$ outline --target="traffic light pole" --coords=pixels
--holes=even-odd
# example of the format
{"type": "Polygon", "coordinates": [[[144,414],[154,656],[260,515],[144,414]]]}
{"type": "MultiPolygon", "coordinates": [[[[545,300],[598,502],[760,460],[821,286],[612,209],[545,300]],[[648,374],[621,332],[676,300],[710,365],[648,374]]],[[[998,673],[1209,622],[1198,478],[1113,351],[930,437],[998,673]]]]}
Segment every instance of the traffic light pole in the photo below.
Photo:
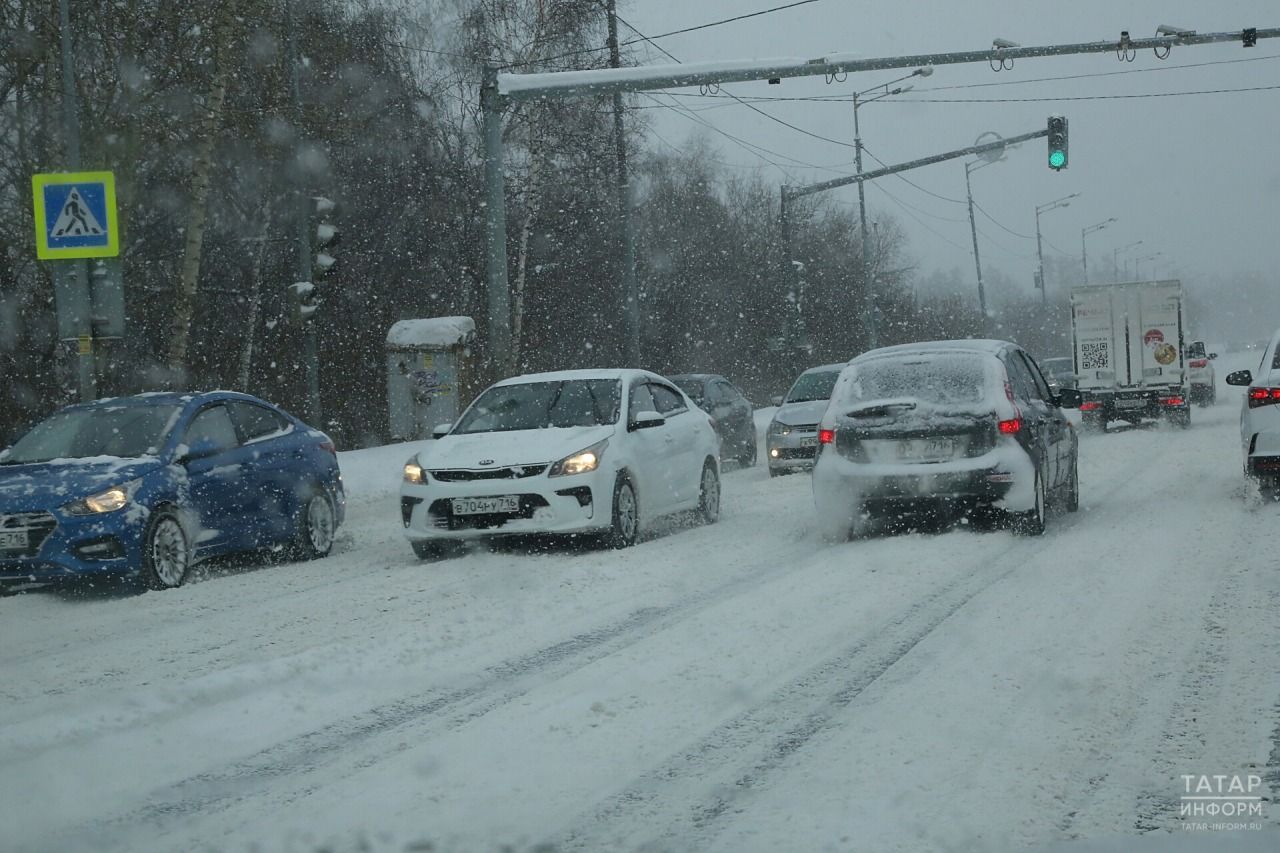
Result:
{"type": "MultiPolygon", "coordinates": [[[[856,72],[954,64],[987,63],[1082,54],[1125,54],[1147,49],[1163,52],[1175,47],[1237,41],[1249,48],[1260,39],[1280,38],[1280,28],[1250,29],[1200,34],[1187,32],[1131,40],[1126,30],[1119,39],[1032,47],[1008,47],[971,51],[861,59],[846,55],[760,61],[736,61],[518,74],[487,69],[481,91],[485,144],[486,198],[489,316],[489,345],[495,358],[505,358],[510,338],[509,290],[507,282],[506,223],[501,126],[503,111],[510,103],[554,97],[578,97],[789,78],[824,76],[834,79],[856,72]]],[[[928,162],[919,161],[896,169],[915,168],[928,162]]],[[[866,181],[877,173],[866,173],[858,178],[866,181]]]]}
{"type": "MultiPolygon", "coordinates": [[[[75,294],[77,321],[77,366],[79,395],[82,402],[93,400],[97,397],[92,311],[92,299],[85,260],[64,260],[57,263],[54,274],[68,276],[71,280],[70,291],[75,294]]],[[[61,48],[64,153],[68,171],[77,172],[81,166],[80,134],[77,92],[75,82],[69,0],[59,0],[61,48]]],[[[64,312],[72,310],[70,306],[60,305],[56,309],[64,312]]]]}
{"type": "MultiPolygon", "coordinates": [[[[306,381],[307,418],[316,428],[321,426],[321,403],[320,399],[318,347],[316,320],[303,321],[304,352],[303,357],[306,381]]],[[[313,262],[311,252],[311,200],[305,186],[299,186],[295,203],[297,282],[310,282],[313,277],[313,262]]],[[[293,14],[293,2],[286,0],[285,11],[289,57],[291,93],[299,134],[302,128],[302,116],[296,24],[293,14]]]]}

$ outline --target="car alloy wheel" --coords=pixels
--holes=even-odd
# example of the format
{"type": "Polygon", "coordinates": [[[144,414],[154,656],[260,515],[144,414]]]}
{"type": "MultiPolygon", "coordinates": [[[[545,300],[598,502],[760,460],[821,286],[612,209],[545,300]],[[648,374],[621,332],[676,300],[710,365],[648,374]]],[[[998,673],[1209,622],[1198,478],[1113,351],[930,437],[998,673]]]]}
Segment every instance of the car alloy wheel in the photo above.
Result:
{"type": "Polygon", "coordinates": [[[147,585],[154,589],[165,589],[176,588],[183,583],[191,562],[190,548],[186,534],[177,517],[170,512],[163,511],[153,516],[144,540],[144,575],[147,585]]]}
{"type": "Polygon", "coordinates": [[[1019,514],[1016,518],[1014,526],[1015,532],[1027,536],[1038,536],[1043,534],[1045,530],[1046,500],[1044,483],[1039,468],[1035,470],[1034,493],[1034,505],[1032,509],[1019,514]]]}
{"type": "Polygon", "coordinates": [[[318,489],[309,493],[300,510],[293,555],[298,559],[314,559],[326,556],[330,551],[334,541],[336,524],[333,506],[326,493],[318,489]]]}
{"type": "Polygon", "coordinates": [[[609,538],[610,547],[623,548],[633,545],[637,539],[639,526],[639,515],[638,502],[634,488],[630,481],[624,477],[619,477],[614,493],[612,520],[612,528],[609,538]]]}
{"type": "Polygon", "coordinates": [[[699,514],[704,523],[709,524],[715,523],[719,517],[721,492],[719,476],[712,461],[706,460],[702,472],[700,485],[699,514]]]}

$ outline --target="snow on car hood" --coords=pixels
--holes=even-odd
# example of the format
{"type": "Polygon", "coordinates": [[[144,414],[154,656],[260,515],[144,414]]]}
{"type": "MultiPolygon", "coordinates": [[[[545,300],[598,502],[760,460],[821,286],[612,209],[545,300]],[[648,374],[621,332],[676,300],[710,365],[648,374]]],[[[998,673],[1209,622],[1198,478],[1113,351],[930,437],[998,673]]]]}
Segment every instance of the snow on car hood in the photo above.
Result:
{"type": "Polygon", "coordinates": [[[823,399],[800,402],[787,403],[778,408],[774,418],[778,422],[789,426],[817,424],[821,420],[830,400],[823,399]]]}
{"type": "Polygon", "coordinates": [[[427,469],[462,468],[469,469],[552,463],[577,452],[614,434],[616,426],[554,428],[448,435],[434,441],[418,453],[418,463],[427,469]]]}
{"type": "Polygon", "coordinates": [[[46,508],[89,496],[111,487],[143,476],[162,466],[161,461],[154,457],[131,459],[104,456],[84,459],[62,459],[30,464],[0,466],[0,511],[46,508]]]}

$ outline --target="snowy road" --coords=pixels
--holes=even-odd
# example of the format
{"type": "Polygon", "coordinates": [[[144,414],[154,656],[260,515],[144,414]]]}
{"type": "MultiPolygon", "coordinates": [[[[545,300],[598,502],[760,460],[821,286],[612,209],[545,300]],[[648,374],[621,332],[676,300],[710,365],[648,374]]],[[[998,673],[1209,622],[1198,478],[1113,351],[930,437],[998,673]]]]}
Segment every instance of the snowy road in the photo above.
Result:
{"type": "Polygon", "coordinates": [[[1240,476],[1236,427],[1239,390],[1222,387],[1217,407],[1196,410],[1192,430],[1136,429],[1082,439],[1082,511],[1054,517],[1043,540],[957,529],[827,545],[815,534],[807,476],[770,479],[763,468],[726,473],[721,523],[663,531],[629,551],[479,549],[436,563],[418,563],[401,536],[395,488],[404,447],[344,454],[352,506],[336,554],[317,563],[207,568],[182,590],[131,597],[34,593],[0,600],[0,818],[6,850],[271,850],[358,849],[491,849],[548,843],[556,849],[873,850],[1014,850],[1062,841],[1188,829],[1178,812],[1184,774],[1254,774],[1264,779],[1260,837],[1280,843],[1280,684],[1280,576],[1272,543],[1280,508],[1249,497],[1240,476]]]}

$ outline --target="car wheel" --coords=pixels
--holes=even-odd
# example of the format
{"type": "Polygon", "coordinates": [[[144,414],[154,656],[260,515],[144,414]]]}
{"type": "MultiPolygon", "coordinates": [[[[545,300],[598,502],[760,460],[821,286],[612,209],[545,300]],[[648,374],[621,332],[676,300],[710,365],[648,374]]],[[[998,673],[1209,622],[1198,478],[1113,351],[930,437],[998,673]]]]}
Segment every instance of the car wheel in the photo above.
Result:
{"type": "Polygon", "coordinates": [[[608,546],[617,549],[629,547],[635,543],[638,537],[639,525],[639,514],[638,499],[633,485],[629,479],[620,475],[614,488],[611,530],[607,537],[608,546]]]}
{"type": "Polygon", "coordinates": [[[415,555],[420,559],[436,559],[444,555],[445,550],[444,543],[430,540],[411,540],[410,543],[415,555]]]}
{"type": "Polygon", "coordinates": [[[719,475],[713,463],[709,458],[704,464],[701,476],[698,512],[704,524],[714,524],[719,518],[721,492],[719,475]]]}
{"type": "Polygon", "coordinates": [[[142,563],[144,581],[149,588],[156,590],[176,588],[183,583],[191,563],[190,545],[186,532],[176,514],[168,510],[161,510],[153,514],[144,533],[142,563]]]}
{"type": "Polygon", "coordinates": [[[1027,511],[1019,513],[1013,517],[1013,526],[1014,532],[1026,536],[1039,536],[1045,532],[1046,500],[1045,486],[1038,467],[1035,472],[1034,489],[1034,507],[1027,511]]]}
{"type": "Polygon", "coordinates": [[[336,523],[336,517],[331,500],[323,489],[315,489],[307,493],[300,507],[295,524],[295,535],[290,555],[296,559],[303,560],[317,559],[328,555],[334,542],[336,523]]]}
{"type": "Polygon", "coordinates": [[[1069,512],[1077,512],[1079,508],[1078,458],[1072,460],[1071,474],[1067,486],[1067,490],[1065,504],[1065,509],[1069,512]]]}
{"type": "Polygon", "coordinates": [[[754,429],[748,432],[743,455],[739,457],[739,462],[742,467],[751,467],[756,464],[758,457],[758,449],[754,429]]]}

